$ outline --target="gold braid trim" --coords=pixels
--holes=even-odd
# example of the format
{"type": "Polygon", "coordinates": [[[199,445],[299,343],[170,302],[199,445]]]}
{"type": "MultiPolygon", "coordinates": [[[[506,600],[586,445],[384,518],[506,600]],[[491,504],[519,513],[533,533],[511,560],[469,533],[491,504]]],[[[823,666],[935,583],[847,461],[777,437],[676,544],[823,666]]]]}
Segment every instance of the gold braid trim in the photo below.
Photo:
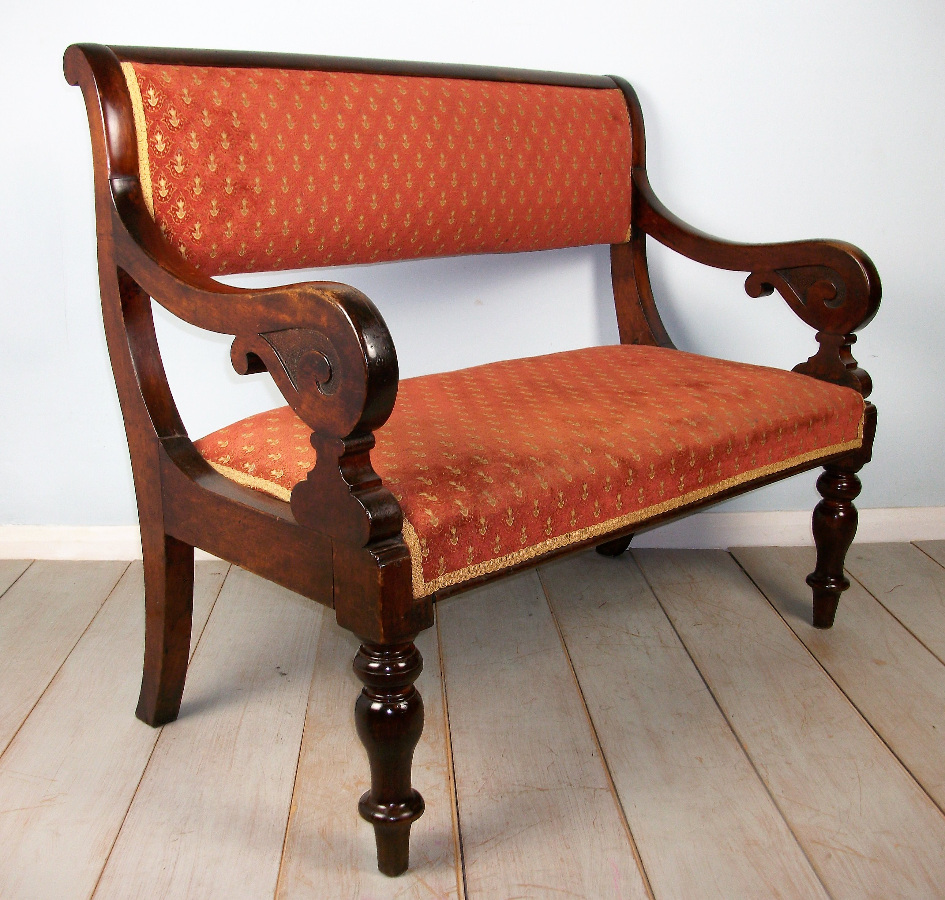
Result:
{"type": "Polygon", "coordinates": [[[229,467],[207,460],[210,466],[226,478],[237,483],[266,493],[286,502],[291,500],[291,491],[285,487],[256,476],[251,475],[229,467]]]}
{"type": "MultiPolygon", "coordinates": [[[[853,440],[814,450],[792,458],[747,471],[712,485],[619,517],[561,535],[503,556],[444,574],[429,582],[424,580],[421,543],[416,531],[404,515],[402,535],[411,555],[412,591],[416,600],[443,588],[482,576],[590,538],[597,537],[698,501],[751,480],[764,477],[804,463],[860,448],[863,441],[863,422],[861,418],[858,437],[853,440]]],[[[240,484],[269,494],[286,502],[290,501],[291,491],[279,485],[208,460],[210,466],[225,477],[240,484]]]]}
{"type": "Polygon", "coordinates": [[[412,585],[414,597],[418,599],[446,587],[482,576],[590,538],[596,537],[645,520],[705,498],[756,478],[760,478],[811,461],[862,447],[862,420],[859,437],[855,440],[812,451],[796,457],[748,471],[715,484],[631,513],[549,539],[515,552],[442,575],[429,582],[424,581],[420,543],[414,528],[404,518],[403,537],[410,551],[412,563],[412,585]]]}
{"type": "Polygon", "coordinates": [[[131,100],[137,142],[139,173],[139,179],[147,209],[154,219],[153,197],[147,136],[147,126],[139,83],[132,64],[128,62],[122,62],[121,68],[126,80],[131,100]]]}

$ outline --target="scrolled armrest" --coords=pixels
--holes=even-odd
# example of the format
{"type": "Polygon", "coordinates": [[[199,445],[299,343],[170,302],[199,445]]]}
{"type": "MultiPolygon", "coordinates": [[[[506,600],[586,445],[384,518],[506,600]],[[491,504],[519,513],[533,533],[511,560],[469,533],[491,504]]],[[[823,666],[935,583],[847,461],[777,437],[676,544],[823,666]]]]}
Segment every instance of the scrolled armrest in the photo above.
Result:
{"type": "Polygon", "coordinates": [[[292,492],[292,509],[298,521],[335,538],[361,546],[399,534],[402,523],[401,508],[370,466],[370,451],[374,445],[373,432],[385,423],[393,410],[400,378],[393,340],[379,311],[363,293],[347,285],[330,282],[312,282],[255,290],[226,286],[201,273],[168,247],[145,207],[136,178],[111,179],[116,262],[156,301],[183,320],[206,330],[234,335],[230,360],[241,375],[268,370],[292,409],[312,430],[311,442],[317,453],[316,466],[292,492]]]}
{"type": "Polygon", "coordinates": [[[398,365],[393,342],[383,318],[369,298],[351,286],[332,282],[310,282],[263,289],[244,289],[221,284],[198,271],[167,246],[145,208],[136,179],[111,182],[115,208],[116,260],[152,298],[177,316],[204,330],[235,335],[230,358],[240,374],[268,370],[293,410],[317,433],[337,437],[373,432],[387,420],[392,410],[398,386],[398,365]]]}
{"type": "Polygon", "coordinates": [[[794,369],[821,379],[855,388],[867,397],[872,387],[867,373],[858,367],[849,347],[857,339],[853,333],[868,324],[880,307],[881,283],[875,267],[869,257],[855,246],[837,241],[815,240],[770,244],[741,244],[720,239],[695,229],[670,212],[653,192],[643,167],[634,169],[634,225],[666,246],[695,261],[718,268],[749,273],[745,283],[746,292],[753,297],[769,295],[776,290],[802,320],[817,330],[820,349],[816,355],[794,369]]]}
{"type": "Polygon", "coordinates": [[[849,334],[865,326],[879,309],[881,295],[881,283],[873,262],[855,246],[838,241],[816,240],[771,244],[743,244],[723,240],[695,229],[670,212],[654,194],[644,169],[634,169],[636,209],[633,222],[661,243],[691,259],[717,268],[750,272],[744,286],[751,297],[769,295],[776,289],[801,319],[818,330],[841,334],[849,334]]]}

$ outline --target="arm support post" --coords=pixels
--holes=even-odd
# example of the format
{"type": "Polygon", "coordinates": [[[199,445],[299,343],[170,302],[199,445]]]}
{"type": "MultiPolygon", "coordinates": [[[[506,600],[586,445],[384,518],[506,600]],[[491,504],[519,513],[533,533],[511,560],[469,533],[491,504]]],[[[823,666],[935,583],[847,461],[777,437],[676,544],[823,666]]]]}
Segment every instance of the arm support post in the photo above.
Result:
{"type": "Polygon", "coordinates": [[[339,623],[365,640],[387,643],[414,635],[432,623],[432,600],[413,601],[409,552],[401,537],[402,517],[400,506],[373,469],[370,458],[375,431],[385,423],[393,410],[399,379],[396,353],[388,328],[373,303],[358,290],[338,283],[316,282],[252,291],[229,287],[209,279],[166,250],[143,206],[136,181],[114,185],[116,233],[123,235],[117,260],[156,301],[181,318],[203,329],[235,335],[230,355],[235,369],[242,374],[267,370],[296,414],[312,429],[311,441],[318,459],[314,468],[293,490],[290,507],[297,522],[332,539],[333,599],[339,623]]]}
{"type": "MultiPolygon", "coordinates": [[[[867,372],[859,367],[850,349],[857,338],[854,332],[868,324],[880,307],[881,283],[873,263],[860,249],[846,243],[820,240],[773,244],[739,244],[715,238],[689,226],[666,209],[654,193],[642,165],[634,169],[634,226],[692,260],[723,269],[749,272],[744,288],[752,298],[770,294],[776,290],[804,322],[817,330],[818,352],[793,370],[824,381],[855,389],[866,399],[873,385],[867,372]]],[[[844,559],[855,535],[858,515],[853,502],[861,490],[857,473],[870,459],[876,424],[876,407],[865,403],[862,447],[828,462],[816,485],[822,497],[813,513],[812,527],[817,553],[816,569],[806,579],[813,592],[813,624],[820,628],[832,627],[841,593],[850,586],[844,574],[844,559]]]]}

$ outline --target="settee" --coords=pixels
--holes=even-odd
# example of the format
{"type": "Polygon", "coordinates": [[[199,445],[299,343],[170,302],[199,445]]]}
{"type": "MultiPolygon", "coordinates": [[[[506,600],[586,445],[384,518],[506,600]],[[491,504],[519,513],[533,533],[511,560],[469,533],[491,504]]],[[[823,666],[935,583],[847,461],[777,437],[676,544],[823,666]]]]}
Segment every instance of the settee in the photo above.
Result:
{"type": "Polygon", "coordinates": [[[423,812],[423,800],[411,785],[411,759],[423,725],[423,703],[413,684],[423,665],[413,639],[432,623],[434,600],[590,545],[609,556],[625,551],[633,533],[797,472],[823,466],[813,524],[818,563],[810,577],[815,625],[830,627],[844,588],[843,561],[856,529],[857,473],[870,457],[876,419],[869,378],[852,357],[853,334],[873,318],[882,294],[876,269],[862,251],[836,240],[750,245],[718,240],[685,224],[664,207],[647,182],[642,112],[633,89],[621,78],[278,54],[83,45],[65,51],[65,78],[84,92],[92,138],[101,299],[108,345],[126,427],[139,513],[145,572],[146,638],[138,717],[156,727],[177,717],[186,674],[191,625],[194,547],[200,547],[334,609],[337,622],[362,640],[353,666],[365,687],[356,701],[355,720],[370,763],[371,785],[358,810],[375,827],[380,871],[393,876],[407,869],[410,824],[423,812]],[[619,343],[401,380],[393,340],[377,308],[355,287],[319,280],[260,290],[229,287],[214,276],[452,255],[529,251],[609,244],[619,343]],[[747,273],[746,290],[753,297],[777,292],[815,332],[816,352],[790,372],[698,356],[675,348],[657,312],[647,270],[647,237],[705,265],[747,273]],[[238,373],[269,372],[288,403],[193,441],[183,425],[165,377],[152,321],[152,300],[194,326],[233,336],[231,359],[238,373]]]}

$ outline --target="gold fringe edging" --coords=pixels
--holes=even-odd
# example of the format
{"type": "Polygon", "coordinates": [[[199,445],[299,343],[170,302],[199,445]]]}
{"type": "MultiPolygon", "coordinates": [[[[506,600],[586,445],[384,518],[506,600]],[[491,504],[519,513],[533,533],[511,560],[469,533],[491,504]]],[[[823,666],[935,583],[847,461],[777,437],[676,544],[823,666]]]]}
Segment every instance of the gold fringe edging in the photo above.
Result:
{"type": "MultiPolygon", "coordinates": [[[[405,516],[403,521],[402,536],[411,556],[412,591],[416,600],[443,588],[482,576],[590,538],[603,535],[708,497],[751,480],[769,475],[820,458],[824,458],[862,447],[864,423],[861,419],[856,439],[816,450],[731,477],[718,483],[634,512],[561,535],[503,556],[444,574],[429,582],[424,579],[422,563],[422,550],[417,532],[405,516]]],[[[266,493],[286,502],[291,500],[291,490],[259,477],[207,460],[208,464],[221,475],[237,483],[266,493]]]]}
{"type": "Polygon", "coordinates": [[[603,535],[697,501],[751,480],[769,475],[815,459],[827,457],[862,447],[862,420],[859,437],[855,440],[812,451],[783,461],[758,468],[727,479],[714,485],[694,491],[676,498],[541,542],[512,553],[442,575],[429,582],[423,577],[421,547],[415,530],[405,518],[403,528],[403,537],[411,555],[413,596],[418,599],[446,587],[482,576],[590,538],[603,535]]]}
{"type": "Polygon", "coordinates": [[[126,80],[131,100],[137,142],[139,175],[142,191],[147,208],[152,218],[154,217],[153,198],[153,189],[151,179],[147,134],[147,127],[140,88],[133,65],[129,62],[122,62],[121,68],[126,80]]]}
{"type": "Polygon", "coordinates": [[[291,491],[279,485],[256,476],[251,475],[229,467],[207,460],[208,464],[220,474],[230,480],[242,485],[268,494],[286,502],[291,500],[291,491]]]}

